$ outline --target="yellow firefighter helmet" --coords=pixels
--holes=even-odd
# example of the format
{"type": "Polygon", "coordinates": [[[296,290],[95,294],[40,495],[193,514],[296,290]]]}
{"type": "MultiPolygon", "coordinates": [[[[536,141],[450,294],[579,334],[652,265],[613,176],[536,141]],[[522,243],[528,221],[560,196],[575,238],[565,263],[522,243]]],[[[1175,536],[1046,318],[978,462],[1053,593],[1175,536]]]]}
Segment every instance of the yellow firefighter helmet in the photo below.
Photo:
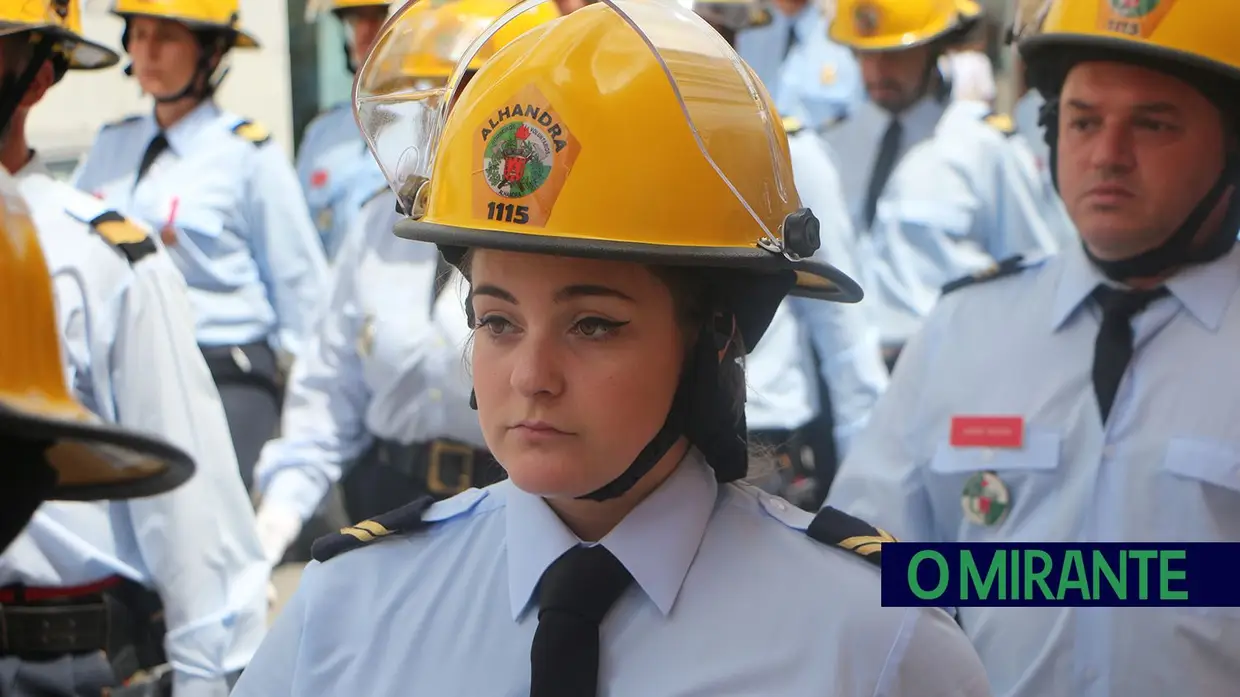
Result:
{"type": "Polygon", "coordinates": [[[982,8],[975,0],[838,0],[835,13],[829,28],[829,37],[835,42],[858,51],[885,51],[900,50],[928,44],[966,29],[981,16],[982,8]]]}
{"type": "MultiPolygon", "coordinates": [[[[793,184],[787,137],[766,93],[746,65],[712,27],[688,9],[662,0],[605,0],[529,30],[498,50],[458,93],[459,82],[488,36],[480,36],[460,58],[450,80],[442,88],[394,93],[355,93],[359,124],[409,219],[398,224],[397,235],[438,244],[447,259],[457,263],[465,248],[482,247],[727,270],[739,327],[749,347],[757,341],[781,299],[803,274],[807,294],[851,303],[862,297],[858,284],[831,266],[804,261],[818,249],[818,222],[801,204],[793,184]]],[[[518,13],[538,10],[538,2],[527,0],[497,21],[494,31],[518,13]]],[[[381,64],[368,61],[359,74],[358,84],[381,64]]],[[[390,20],[389,30],[398,31],[407,9],[390,20]]]]}
{"type": "MultiPolygon", "coordinates": [[[[32,220],[12,178],[0,169],[0,288],[6,300],[0,304],[0,443],[19,440],[48,445],[43,457],[59,473],[55,498],[70,500],[115,499],[164,493],[189,479],[195,469],[190,457],[175,448],[152,439],[105,426],[70,395],[66,387],[50,277],[32,220]]],[[[1,467],[16,467],[23,463],[6,461],[1,467]]]]}
{"type": "Polygon", "coordinates": [[[259,41],[241,27],[239,0],[116,0],[111,12],[123,18],[142,16],[177,21],[192,29],[221,30],[234,36],[234,46],[240,48],[259,48],[259,41]]]}
{"type": "Polygon", "coordinates": [[[56,41],[54,51],[65,58],[69,69],[90,70],[110,67],[120,62],[119,54],[82,36],[79,0],[30,0],[19,2],[9,0],[0,11],[0,37],[29,31],[38,32],[56,41]]]}

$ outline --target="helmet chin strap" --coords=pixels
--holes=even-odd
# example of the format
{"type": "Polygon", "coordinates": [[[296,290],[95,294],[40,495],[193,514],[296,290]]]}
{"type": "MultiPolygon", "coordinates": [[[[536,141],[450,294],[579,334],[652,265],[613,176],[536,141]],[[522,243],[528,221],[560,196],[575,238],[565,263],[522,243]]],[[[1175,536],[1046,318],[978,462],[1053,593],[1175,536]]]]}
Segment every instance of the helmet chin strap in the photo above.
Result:
{"type": "MultiPolygon", "coordinates": [[[[1125,259],[1107,260],[1098,258],[1082,240],[1082,247],[1089,260],[1110,279],[1119,282],[1135,278],[1157,277],[1182,266],[1208,263],[1224,256],[1234,247],[1240,226],[1240,153],[1233,151],[1228,153],[1222,170],[1213,185],[1174,232],[1157,247],[1125,259]],[[1223,219],[1214,232],[1203,240],[1198,239],[1201,229],[1215,209],[1225,201],[1227,206],[1223,219]]],[[[1059,190],[1057,170],[1058,114],[1058,97],[1046,99],[1039,116],[1039,124],[1044,130],[1044,138],[1049,148],[1049,166],[1053,185],[1059,190]]]]}
{"type": "MultiPolygon", "coordinates": [[[[744,477],[748,470],[747,430],[742,410],[739,420],[732,412],[732,396],[723,393],[720,383],[720,356],[728,347],[735,332],[736,318],[730,313],[717,313],[713,323],[702,331],[684,367],[668,414],[661,428],[623,472],[609,483],[592,492],[578,497],[583,500],[605,501],[617,498],[628,492],[662,460],[682,436],[687,436],[714,469],[718,482],[730,482],[744,477]]],[[[470,406],[477,410],[476,395],[471,393],[470,406]]]]}

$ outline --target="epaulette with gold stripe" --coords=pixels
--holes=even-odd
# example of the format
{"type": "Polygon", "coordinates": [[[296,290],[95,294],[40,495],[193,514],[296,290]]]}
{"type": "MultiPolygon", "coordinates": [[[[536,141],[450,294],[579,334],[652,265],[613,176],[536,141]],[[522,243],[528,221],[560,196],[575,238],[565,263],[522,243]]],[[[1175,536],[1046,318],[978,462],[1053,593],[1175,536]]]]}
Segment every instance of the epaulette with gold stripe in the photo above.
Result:
{"type": "Polygon", "coordinates": [[[108,211],[90,220],[90,226],[106,241],[124,254],[131,264],[135,263],[158,250],[158,246],[142,227],[114,211],[108,211]]]}
{"type": "Polygon", "coordinates": [[[267,128],[245,118],[232,128],[232,132],[242,138],[260,146],[269,142],[271,135],[267,128]]]}
{"type": "Polygon", "coordinates": [[[422,530],[428,525],[423,518],[426,512],[435,501],[432,497],[424,496],[402,507],[348,527],[343,528],[337,533],[325,536],[316,540],[312,546],[312,558],[319,562],[324,562],[339,555],[368,545],[374,542],[398,537],[422,530]]]}
{"type": "Polygon", "coordinates": [[[952,281],[944,285],[941,290],[941,295],[946,295],[962,288],[1016,274],[1026,268],[1025,257],[1019,254],[1005,259],[977,272],[952,281]]]}
{"type": "Polygon", "coordinates": [[[861,520],[827,505],[819,511],[807,529],[807,534],[816,541],[842,549],[858,556],[881,569],[881,547],[884,542],[898,542],[892,535],[861,520]]]}
{"type": "Polygon", "coordinates": [[[1014,121],[1009,115],[996,112],[991,112],[984,117],[984,122],[1007,137],[1014,135],[1017,131],[1014,121]]]}
{"type": "Polygon", "coordinates": [[[801,131],[804,127],[801,121],[795,117],[787,116],[781,118],[782,125],[787,134],[791,136],[801,131]]]}

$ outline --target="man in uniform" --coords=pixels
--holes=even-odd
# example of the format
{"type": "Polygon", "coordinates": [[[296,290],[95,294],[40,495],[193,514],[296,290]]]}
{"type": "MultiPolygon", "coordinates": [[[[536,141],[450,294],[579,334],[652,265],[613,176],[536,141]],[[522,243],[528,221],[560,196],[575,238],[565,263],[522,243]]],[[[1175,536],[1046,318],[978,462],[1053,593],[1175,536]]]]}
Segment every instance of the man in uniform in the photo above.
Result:
{"type": "Polygon", "coordinates": [[[834,0],[825,0],[821,3],[809,0],[770,0],[764,2],[735,40],[736,50],[771,91],[777,107],[783,116],[797,119],[809,129],[820,128],[835,122],[851,113],[865,98],[861,75],[856,61],[847,49],[826,37],[826,28],[834,0]]]}
{"type": "MultiPolygon", "coordinates": [[[[227,676],[243,668],[265,632],[267,567],[263,560],[251,505],[238,473],[222,404],[194,336],[193,319],[185,282],[159,243],[144,229],[93,198],[53,179],[24,138],[30,111],[67,70],[99,68],[116,64],[120,56],[79,36],[78,6],[69,0],[42,0],[11,6],[1,14],[5,35],[0,38],[0,70],[3,74],[0,163],[15,176],[23,196],[30,206],[54,281],[67,375],[80,401],[104,420],[163,438],[193,455],[199,470],[191,482],[170,494],[124,502],[44,505],[27,530],[0,559],[0,606],[32,606],[67,623],[84,623],[88,618],[42,605],[64,605],[64,598],[95,598],[118,605],[109,621],[134,630],[124,639],[131,649],[110,651],[115,677],[125,679],[140,669],[169,663],[178,697],[226,694],[227,676]]],[[[57,635],[55,643],[35,632],[13,636],[0,651],[30,673],[75,663],[80,655],[106,648],[99,633],[57,635]]],[[[73,686],[60,685],[43,694],[77,694],[73,686]]]]}
{"type": "MultiPolygon", "coordinates": [[[[384,182],[354,118],[351,99],[334,106],[314,119],[306,128],[297,156],[297,173],[328,258],[333,260],[364,197],[384,182]]],[[[356,71],[369,53],[388,12],[389,0],[312,0],[306,17],[316,21],[328,8],[345,28],[345,58],[351,73],[356,71]]]]}
{"type": "MultiPolygon", "coordinates": [[[[103,426],[69,393],[63,378],[50,278],[29,213],[11,177],[0,170],[0,286],[5,298],[22,301],[0,303],[0,446],[5,461],[0,468],[0,553],[14,540],[46,499],[71,500],[123,499],[164,493],[184,483],[193,473],[193,460],[176,448],[135,433],[103,426]]],[[[0,607],[0,641],[7,643],[8,628],[30,618],[20,607],[0,607]]],[[[16,663],[0,657],[0,685],[15,682],[7,673],[16,663]]]]}
{"type": "MultiPolygon", "coordinates": [[[[900,539],[939,542],[1232,542],[1240,538],[1240,481],[1237,477],[1240,370],[1240,253],[1235,249],[1240,213],[1240,46],[1229,33],[1240,24],[1240,4],[1229,0],[1153,3],[1053,0],[1041,26],[1017,27],[1019,44],[1032,84],[1053,108],[1046,132],[1058,188],[1081,240],[1043,263],[1005,264],[1001,273],[964,285],[944,298],[906,351],[888,391],[842,469],[827,502],[856,515],[869,515],[900,539]]],[[[1234,697],[1240,684],[1240,616],[1234,608],[962,607],[957,616],[979,652],[999,697],[1175,695],[1234,697]]]]}
{"type": "MultiPolygon", "coordinates": [[[[815,511],[825,496],[838,461],[867,422],[872,409],[888,382],[880,357],[877,334],[864,307],[789,298],[778,309],[763,339],[746,358],[747,381],[746,420],[751,441],[774,456],[781,466],[780,493],[796,504],[815,511]]],[[[839,175],[816,132],[793,118],[784,118],[796,187],[804,204],[813,211],[821,223],[819,258],[849,274],[856,270],[852,254],[854,233],[842,195],[839,175]]],[[[762,22],[764,7],[755,0],[683,0],[685,4],[714,27],[733,46],[737,35],[762,22]]]]}
{"type": "Polygon", "coordinates": [[[905,341],[915,332],[948,281],[985,268],[1013,254],[1050,252],[1057,248],[1055,226],[1062,223],[1062,215],[1021,162],[1008,136],[1010,118],[990,116],[986,105],[953,99],[937,67],[938,56],[977,20],[982,9],[972,0],[840,0],[830,31],[832,38],[856,51],[870,99],[850,118],[826,130],[824,137],[834,153],[858,237],[857,259],[867,300],[877,315],[885,357],[892,365],[905,341]]]}

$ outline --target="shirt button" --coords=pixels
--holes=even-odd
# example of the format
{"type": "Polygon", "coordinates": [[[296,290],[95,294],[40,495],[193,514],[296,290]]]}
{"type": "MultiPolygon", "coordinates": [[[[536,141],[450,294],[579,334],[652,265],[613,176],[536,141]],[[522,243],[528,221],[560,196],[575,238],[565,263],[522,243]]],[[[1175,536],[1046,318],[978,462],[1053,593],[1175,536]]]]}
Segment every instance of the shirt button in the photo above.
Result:
{"type": "Polygon", "coordinates": [[[428,389],[428,395],[432,401],[440,401],[442,398],[442,393],[439,389],[435,388],[428,389]]]}

